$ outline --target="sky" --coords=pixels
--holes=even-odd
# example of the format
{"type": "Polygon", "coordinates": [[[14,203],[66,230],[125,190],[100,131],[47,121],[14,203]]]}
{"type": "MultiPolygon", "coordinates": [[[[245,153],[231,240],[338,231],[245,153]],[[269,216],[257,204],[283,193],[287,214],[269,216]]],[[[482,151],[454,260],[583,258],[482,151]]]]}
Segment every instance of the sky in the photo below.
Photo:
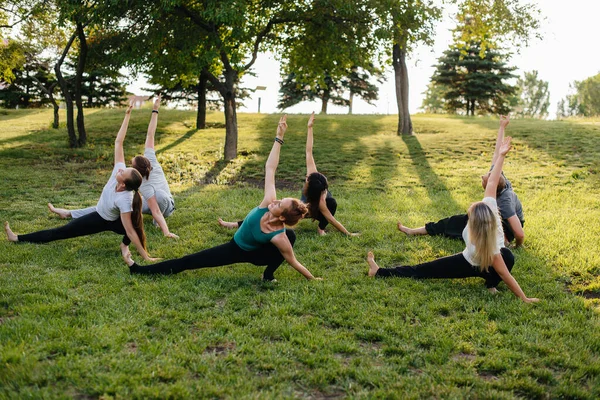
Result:
{"type": "MultiPolygon", "coordinates": [[[[550,118],[555,118],[557,103],[569,93],[569,84],[576,80],[581,81],[600,72],[600,51],[596,43],[600,36],[599,18],[600,12],[600,0],[537,0],[537,4],[544,19],[541,24],[542,40],[535,39],[510,58],[509,65],[517,67],[515,74],[522,76],[525,71],[539,70],[539,78],[549,82],[550,100],[550,118]]],[[[426,88],[434,71],[433,65],[452,42],[451,30],[455,25],[452,16],[448,15],[437,26],[434,46],[418,46],[408,59],[409,89],[409,108],[411,113],[419,112],[426,88]]],[[[266,91],[257,91],[248,99],[244,101],[245,107],[240,108],[239,112],[258,112],[258,97],[261,97],[261,113],[278,113],[277,105],[279,85],[281,81],[280,66],[272,54],[260,53],[253,69],[256,77],[246,76],[242,79],[241,86],[251,88],[266,86],[266,91]]],[[[353,114],[397,114],[397,110],[394,86],[393,71],[390,65],[386,72],[387,80],[380,86],[379,99],[370,105],[360,99],[354,99],[353,114]]],[[[321,108],[320,102],[304,102],[284,110],[289,113],[302,113],[319,112],[321,108]]],[[[130,92],[143,95],[141,88],[148,86],[143,79],[139,79],[127,88],[130,92]]],[[[327,113],[347,113],[349,108],[336,106],[329,104],[327,113]]]]}

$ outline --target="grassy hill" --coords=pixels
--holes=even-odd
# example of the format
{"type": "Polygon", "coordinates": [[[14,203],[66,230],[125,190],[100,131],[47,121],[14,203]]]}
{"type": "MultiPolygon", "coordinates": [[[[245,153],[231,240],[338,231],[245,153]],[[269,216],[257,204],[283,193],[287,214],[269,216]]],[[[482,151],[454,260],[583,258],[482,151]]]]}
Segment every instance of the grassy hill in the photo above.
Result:
{"type": "MultiPolygon", "coordinates": [[[[315,159],[319,170],[327,175],[339,208],[336,216],[348,229],[362,234],[351,239],[331,230],[324,238],[317,235],[316,223],[306,220],[298,224],[295,251],[299,260],[323,282],[308,282],[285,263],[276,273],[279,283],[261,283],[262,268],[246,264],[154,277],[130,276],[119,255],[120,236],[108,233],[43,245],[0,243],[0,398],[215,398],[340,398],[345,397],[434,398],[600,398],[600,251],[600,123],[596,120],[545,121],[515,120],[507,127],[514,146],[503,168],[525,207],[525,247],[515,251],[516,261],[513,273],[527,295],[543,299],[539,304],[522,304],[502,283],[496,296],[488,294],[481,280],[368,280],[365,253],[373,249],[380,266],[421,262],[462,251],[463,243],[436,237],[407,237],[396,229],[396,221],[415,227],[465,210],[483,195],[479,177],[489,168],[498,122],[493,118],[417,115],[413,121],[417,135],[410,137],[395,136],[396,116],[318,116],[315,125],[315,159]]],[[[217,219],[238,220],[261,201],[264,166],[279,118],[275,115],[239,114],[239,158],[227,164],[220,159],[225,137],[221,114],[208,115],[209,130],[194,130],[195,113],[161,109],[156,149],[176,199],[177,210],[167,221],[180,240],[166,239],[145,217],[150,255],[170,259],[229,241],[234,233],[218,226],[217,219]]],[[[51,110],[9,110],[0,114],[0,216],[18,234],[65,224],[47,211],[46,202],[69,209],[95,204],[112,168],[114,138],[122,120],[123,110],[88,110],[86,117],[90,144],[82,149],[68,149],[66,130],[50,130],[51,110]]],[[[291,115],[277,175],[278,197],[298,196],[305,172],[304,151],[307,116],[291,115]]],[[[150,111],[134,109],[126,142],[126,159],[142,152],[150,111]]]]}

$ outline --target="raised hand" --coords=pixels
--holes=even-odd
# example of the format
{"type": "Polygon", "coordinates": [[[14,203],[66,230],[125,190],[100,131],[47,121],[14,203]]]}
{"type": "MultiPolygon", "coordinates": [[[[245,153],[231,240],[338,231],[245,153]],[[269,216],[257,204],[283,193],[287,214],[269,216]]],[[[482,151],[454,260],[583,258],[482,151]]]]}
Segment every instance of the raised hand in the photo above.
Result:
{"type": "Polygon", "coordinates": [[[512,137],[509,136],[505,138],[499,150],[500,155],[505,156],[510,150],[512,148],[511,143],[512,137]]]}
{"type": "Polygon", "coordinates": [[[161,100],[161,95],[160,92],[154,102],[153,106],[153,110],[159,111],[158,110],[160,106],[161,100]]]}
{"type": "Polygon", "coordinates": [[[308,121],[307,127],[310,128],[312,128],[314,123],[315,118],[315,114],[313,111],[308,121]]]}
{"type": "Polygon", "coordinates": [[[277,133],[276,134],[278,138],[283,139],[284,136],[287,129],[287,124],[286,119],[287,121],[287,115],[283,115],[280,119],[277,129],[277,133]]]}
{"type": "Polygon", "coordinates": [[[130,101],[128,106],[125,112],[126,115],[130,115],[134,105],[133,99],[132,101],[130,101]]]}
{"type": "Polygon", "coordinates": [[[503,128],[504,128],[509,124],[510,120],[510,119],[508,115],[501,115],[500,118],[500,127],[503,128]]]}

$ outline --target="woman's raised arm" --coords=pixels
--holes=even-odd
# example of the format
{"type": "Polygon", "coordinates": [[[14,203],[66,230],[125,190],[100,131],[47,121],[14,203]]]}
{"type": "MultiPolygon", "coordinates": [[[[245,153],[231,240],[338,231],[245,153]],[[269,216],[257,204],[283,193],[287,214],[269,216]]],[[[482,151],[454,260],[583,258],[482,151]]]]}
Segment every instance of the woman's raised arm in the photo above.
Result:
{"type": "Polygon", "coordinates": [[[114,164],[121,163],[125,162],[123,146],[124,139],[126,135],[130,117],[133,106],[133,101],[131,101],[125,112],[125,116],[120,129],[115,140],[115,144],[114,155],[115,155],[114,164]]]}
{"type": "Polygon", "coordinates": [[[313,155],[313,126],[315,117],[315,113],[313,112],[310,117],[307,126],[306,154],[306,158],[307,176],[315,172],[318,172],[316,166],[313,155]]]}
{"type": "Polygon", "coordinates": [[[154,144],[155,134],[157,127],[158,116],[158,112],[160,105],[161,99],[161,95],[159,94],[156,99],[153,105],[153,109],[151,115],[151,119],[148,127],[145,145],[145,148],[150,148],[154,149],[155,145],[154,144]]]}
{"type": "Polygon", "coordinates": [[[510,151],[511,147],[511,137],[506,137],[503,142],[499,149],[499,154],[494,165],[487,182],[485,192],[485,197],[489,197],[496,198],[496,192],[499,180],[502,170],[504,161],[506,154],[510,151]]]}
{"type": "Polygon", "coordinates": [[[280,118],[275,139],[270,153],[265,166],[265,176],[264,197],[260,205],[261,208],[265,207],[276,199],[275,178],[275,173],[279,163],[280,149],[284,142],[283,140],[287,127],[287,116],[285,115],[280,118]]]}

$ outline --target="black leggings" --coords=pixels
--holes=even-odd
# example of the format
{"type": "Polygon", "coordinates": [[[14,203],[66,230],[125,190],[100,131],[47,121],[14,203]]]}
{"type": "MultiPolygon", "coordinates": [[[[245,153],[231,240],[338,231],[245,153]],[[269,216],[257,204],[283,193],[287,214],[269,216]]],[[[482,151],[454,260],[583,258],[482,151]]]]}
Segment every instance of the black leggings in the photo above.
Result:
{"type": "MultiPolygon", "coordinates": [[[[420,264],[413,266],[399,266],[391,268],[380,268],[377,272],[376,277],[409,277],[417,279],[452,278],[480,277],[486,280],[486,287],[493,288],[497,286],[502,280],[491,266],[487,272],[482,271],[476,266],[471,265],[464,257],[461,252],[454,255],[437,259],[433,261],[420,264]]],[[[510,272],[514,264],[514,257],[511,251],[507,248],[501,248],[501,254],[506,265],[510,272]]]]}
{"type": "MultiPolygon", "coordinates": [[[[215,267],[245,262],[260,266],[267,265],[263,275],[264,280],[274,280],[274,273],[284,260],[283,256],[277,247],[271,243],[264,244],[261,248],[251,251],[246,251],[240,248],[233,239],[227,243],[176,259],[166,261],[146,266],[140,266],[136,264],[130,267],[130,272],[140,274],[173,274],[188,270],[203,268],[215,267]]],[[[287,228],[285,232],[292,246],[294,245],[296,238],[295,232],[287,228]]]]}
{"type": "MultiPolygon", "coordinates": [[[[468,214],[461,214],[445,218],[437,222],[430,222],[425,225],[426,230],[428,235],[433,236],[443,236],[458,239],[462,239],[462,233],[468,222],[468,214]]],[[[503,230],[507,241],[512,242],[515,238],[514,233],[507,219],[502,219],[503,230]]],[[[521,221],[522,226],[525,221],[521,221]]]]}
{"type": "Polygon", "coordinates": [[[120,218],[114,221],[108,221],[102,218],[96,211],[81,217],[73,219],[65,225],[57,228],[45,230],[23,235],[18,235],[18,242],[43,243],[89,235],[106,231],[112,231],[118,234],[124,235],[122,242],[128,246],[131,242],[127,235],[120,218]]]}

